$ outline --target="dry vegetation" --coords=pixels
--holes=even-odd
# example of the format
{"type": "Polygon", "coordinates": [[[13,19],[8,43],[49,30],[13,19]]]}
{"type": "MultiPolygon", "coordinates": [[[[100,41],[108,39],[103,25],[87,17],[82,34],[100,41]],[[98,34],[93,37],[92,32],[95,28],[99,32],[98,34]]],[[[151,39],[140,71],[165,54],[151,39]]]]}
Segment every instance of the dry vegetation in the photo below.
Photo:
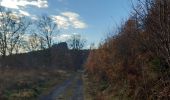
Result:
{"type": "Polygon", "coordinates": [[[99,48],[95,50],[91,50],[86,66],[90,84],[92,84],[91,88],[96,88],[94,92],[92,89],[90,91],[95,98],[93,99],[100,100],[114,100],[112,99],[125,100],[168,100],[170,97],[170,52],[170,0],[139,0],[139,5],[135,8],[135,12],[121,27],[118,34],[107,38],[104,43],[101,44],[99,48]]]}
{"type": "Polygon", "coordinates": [[[70,75],[69,72],[58,70],[52,69],[54,70],[48,69],[17,69],[10,69],[4,68],[6,69],[0,69],[0,99],[3,100],[24,100],[34,100],[41,95],[45,93],[47,93],[47,91],[58,84],[63,81],[70,75]]]}

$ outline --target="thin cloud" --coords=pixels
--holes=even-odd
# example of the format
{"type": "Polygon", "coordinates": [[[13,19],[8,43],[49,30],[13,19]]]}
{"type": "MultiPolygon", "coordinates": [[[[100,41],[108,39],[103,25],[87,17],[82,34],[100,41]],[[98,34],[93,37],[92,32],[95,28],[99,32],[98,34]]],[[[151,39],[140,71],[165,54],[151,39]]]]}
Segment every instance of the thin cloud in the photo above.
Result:
{"type": "Polygon", "coordinates": [[[68,28],[70,25],[69,20],[66,18],[62,16],[52,16],[52,20],[53,19],[55,23],[57,23],[59,29],[68,29],[68,28]]]}
{"type": "Polygon", "coordinates": [[[25,16],[29,17],[34,20],[37,20],[38,19],[36,14],[31,14],[31,13],[27,11],[27,6],[32,6],[40,8],[47,8],[48,6],[48,0],[0,0],[0,5],[3,7],[7,8],[12,9],[13,13],[17,13],[19,17],[20,16],[25,16]]]}
{"type": "Polygon", "coordinates": [[[27,12],[22,10],[19,10],[20,14],[24,15],[25,16],[29,16],[31,15],[27,12]]]}
{"type": "MultiPolygon", "coordinates": [[[[26,16],[34,21],[37,20],[38,20],[38,19],[37,15],[33,14],[31,14],[28,12],[24,10],[19,10],[17,11],[18,13],[17,12],[18,16],[26,16]]],[[[16,12],[15,11],[15,13],[16,13],[16,12]]]]}
{"type": "Polygon", "coordinates": [[[66,42],[70,39],[71,39],[73,35],[80,36],[82,36],[78,33],[72,33],[68,34],[70,33],[64,33],[66,34],[62,34],[54,36],[53,35],[53,39],[56,40],[55,42],[59,41],[57,42],[66,42]]]}
{"type": "Polygon", "coordinates": [[[1,6],[8,8],[16,9],[20,9],[22,7],[31,6],[35,6],[41,8],[47,8],[48,6],[48,1],[46,0],[3,0],[0,2],[1,6]]]}
{"type": "Polygon", "coordinates": [[[80,19],[80,15],[76,13],[72,12],[65,12],[61,13],[63,16],[67,17],[74,28],[82,29],[87,27],[86,23],[85,23],[81,20],[80,19]]]}
{"type": "Polygon", "coordinates": [[[52,17],[54,21],[55,22],[56,22],[59,27],[60,28],[64,29],[68,29],[70,27],[77,29],[83,29],[87,27],[87,24],[83,21],[80,19],[80,15],[74,12],[64,12],[60,13],[60,15],[54,16],[52,16],[52,17]]]}
{"type": "Polygon", "coordinates": [[[55,41],[56,40],[60,42],[63,42],[68,41],[71,37],[73,35],[69,34],[62,34],[60,35],[59,35],[55,37],[53,37],[55,41]]]}

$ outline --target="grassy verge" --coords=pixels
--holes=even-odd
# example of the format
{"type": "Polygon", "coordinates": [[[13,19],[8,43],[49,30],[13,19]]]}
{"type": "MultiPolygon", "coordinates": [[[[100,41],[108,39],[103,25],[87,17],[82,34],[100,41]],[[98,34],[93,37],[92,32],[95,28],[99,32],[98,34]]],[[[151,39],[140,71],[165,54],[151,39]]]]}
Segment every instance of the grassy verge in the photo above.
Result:
{"type": "Polygon", "coordinates": [[[0,70],[0,99],[5,100],[35,100],[39,95],[49,93],[46,91],[48,91],[53,87],[58,84],[59,84],[63,81],[69,76],[68,72],[56,70],[41,69],[33,70],[27,70],[11,69],[13,70],[6,69],[2,69],[4,70],[0,70]]]}
{"type": "Polygon", "coordinates": [[[84,93],[85,97],[84,95],[85,100],[120,100],[120,99],[114,96],[113,96],[112,92],[112,88],[105,82],[98,82],[92,77],[88,75],[84,75],[83,77],[84,85],[84,93]]]}
{"type": "Polygon", "coordinates": [[[85,100],[95,100],[95,98],[97,94],[97,88],[95,87],[95,83],[91,81],[90,80],[89,76],[85,75],[83,76],[84,90],[84,96],[85,100]]]}

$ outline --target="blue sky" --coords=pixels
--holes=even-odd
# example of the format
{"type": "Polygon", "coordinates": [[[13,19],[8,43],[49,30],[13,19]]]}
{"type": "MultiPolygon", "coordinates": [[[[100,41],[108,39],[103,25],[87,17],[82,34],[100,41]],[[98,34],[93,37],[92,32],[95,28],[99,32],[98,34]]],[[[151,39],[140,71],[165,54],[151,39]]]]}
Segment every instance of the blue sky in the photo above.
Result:
{"type": "Polygon", "coordinates": [[[30,17],[35,20],[39,18],[37,17],[44,14],[48,15],[53,18],[54,22],[56,22],[58,25],[60,29],[60,34],[57,39],[61,41],[63,41],[68,38],[71,34],[80,34],[85,38],[87,39],[87,45],[91,44],[89,43],[94,43],[98,44],[101,40],[105,38],[108,32],[112,30],[115,30],[117,24],[119,26],[123,19],[124,20],[128,18],[132,10],[132,4],[131,0],[0,0],[1,4],[1,6],[3,6],[7,8],[12,9],[18,13],[20,13],[26,16],[30,17]]]}

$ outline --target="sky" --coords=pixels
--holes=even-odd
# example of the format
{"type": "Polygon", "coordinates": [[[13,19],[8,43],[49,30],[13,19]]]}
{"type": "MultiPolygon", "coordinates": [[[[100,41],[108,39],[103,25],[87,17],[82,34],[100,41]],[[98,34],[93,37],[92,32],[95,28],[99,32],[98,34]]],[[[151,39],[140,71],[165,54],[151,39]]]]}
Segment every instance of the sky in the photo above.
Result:
{"type": "Polygon", "coordinates": [[[8,8],[18,13],[31,18],[32,20],[36,20],[42,15],[47,15],[51,17],[58,26],[59,30],[60,30],[60,34],[56,36],[59,41],[64,41],[68,39],[72,34],[80,34],[84,38],[87,40],[87,48],[91,43],[95,43],[97,45],[99,44],[101,40],[105,38],[109,32],[109,31],[113,31],[116,30],[116,26],[119,26],[122,22],[124,20],[128,19],[131,13],[132,9],[132,4],[131,0],[0,0],[1,7],[2,6],[8,8]]]}

